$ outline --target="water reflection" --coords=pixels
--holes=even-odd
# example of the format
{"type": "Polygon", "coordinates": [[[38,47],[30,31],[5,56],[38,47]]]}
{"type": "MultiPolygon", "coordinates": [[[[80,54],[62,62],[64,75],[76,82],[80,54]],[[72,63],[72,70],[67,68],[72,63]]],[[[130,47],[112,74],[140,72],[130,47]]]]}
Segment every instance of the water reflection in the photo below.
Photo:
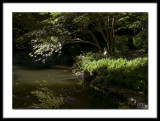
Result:
{"type": "Polygon", "coordinates": [[[26,69],[19,67],[14,67],[13,70],[13,108],[16,109],[115,109],[122,108],[126,109],[129,108],[133,108],[135,107],[130,107],[124,100],[122,97],[118,97],[117,95],[112,95],[107,92],[100,91],[93,88],[84,88],[80,85],[82,80],[78,80],[76,76],[72,74],[70,70],[69,69],[59,68],[48,69],[36,70],[26,69]]]}

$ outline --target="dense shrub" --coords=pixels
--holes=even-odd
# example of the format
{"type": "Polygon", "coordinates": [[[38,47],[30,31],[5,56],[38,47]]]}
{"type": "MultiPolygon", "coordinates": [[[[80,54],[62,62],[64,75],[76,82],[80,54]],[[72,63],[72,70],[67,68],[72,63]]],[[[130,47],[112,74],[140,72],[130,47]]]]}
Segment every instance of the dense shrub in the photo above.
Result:
{"type": "Polygon", "coordinates": [[[125,55],[127,51],[129,48],[127,45],[128,44],[129,36],[122,35],[124,36],[115,36],[116,43],[115,44],[116,52],[122,55],[125,55]]]}
{"type": "Polygon", "coordinates": [[[147,57],[143,58],[137,58],[133,60],[129,60],[131,61],[121,58],[116,59],[109,57],[104,57],[100,59],[98,59],[92,56],[88,57],[88,53],[87,56],[79,56],[79,60],[72,66],[77,69],[84,70],[86,69],[96,75],[105,77],[106,81],[106,83],[111,84],[117,84],[124,87],[140,91],[147,91],[148,70],[148,59],[147,57]]]}
{"type": "Polygon", "coordinates": [[[133,38],[133,43],[134,45],[137,49],[148,48],[148,35],[147,30],[144,30],[140,32],[135,36],[133,38]]]}

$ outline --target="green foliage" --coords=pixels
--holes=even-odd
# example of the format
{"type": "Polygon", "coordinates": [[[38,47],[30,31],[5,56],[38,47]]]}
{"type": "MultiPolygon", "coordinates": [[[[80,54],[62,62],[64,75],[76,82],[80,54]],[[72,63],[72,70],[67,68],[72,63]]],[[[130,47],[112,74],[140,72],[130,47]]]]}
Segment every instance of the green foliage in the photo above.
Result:
{"type": "Polygon", "coordinates": [[[115,47],[116,49],[119,54],[124,55],[128,50],[129,49],[127,45],[128,43],[128,36],[124,35],[122,36],[115,36],[115,42],[116,40],[115,47]]]}
{"type": "Polygon", "coordinates": [[[80,59],[83,60],[87,60],[91,61],[95,60],[99,60],[99,59],[104,57],[102,54],[98,53],[89,52],[87,53],[80,54],[80,56],[78,56],[79,61],[80,59]]]}
{"type": "Polygon", "coordinates": [[[105,57],[98,60],[94,60],[92,55],[90,59],[88,56],[80,56],[80,61],[76,61],[78,62],[73,65],[74,69],[75,68],[83,70],[87,69],[88,70],[96,75],[105,77],[106,83],[113,84],[117,84],[123,86],[123,87],[138,90],[142,90],[146,92],[147,87],[148,73],[148,58],[137,58],[133,60],[128,61],[128,60],[121,58],[116,59],[109,57],[105,57]],[[143,83],[139,83],[139,80],[142,80],[143,83]]]}
{"type": "Polygon", "coordinates": [[[70,34],[68,30],[66,28],[64,22],[60,24],[64,19],[62,18],[64,17],[62,13],[50,13],[44,12],[46,13],[13,13],[13,25],[14,37],[13,39],[15,44],[18,49],[26,49],[26,45],[30,45],[28,46],[33,49],[31,53],[29,53],[30,57],[34,57],[36,61],[40,61],[45,62],[45,60],[55,52],[61,52],[62,44],[66,39],[70,39],[70,34]]]}
{"type": "Polygon", "coordinates": [[[137,35],[133,37],[133,42],[134,46],[138,49],[144,48],[148,48],[148,35],[146,30],[142,30],[142,31],[137,34],[137,35]]]}
{"type": "MultiPolygon", "coordinates": [[[[56,44],[50,44],[50,42],[47,42],[37,43],[38,40],[33,40],[31,41],[33,45],[33,49],[34,51],[30,53],[29,52],[29,56],[34,58],[35,62],[39,61],[45,63],[46,59],[50,57],[53,53],[58,52],[56,53],[61,53],[62,46],[60,42],[57,41],[57,38],[53,37],[49,38],[52,40],[49,40],[54,42],[51,42],[56,44]]],[[[41,41],[43,41],[42,39],[41,41]]]]}
{"type": "Polygon", "coordinates": [[[91,21],[90,22],[89,16],[86,15],[89,13],[83,13],[85,14],[81,13],[79,14],[73,19],[73,23],[77,25],[79,27],[78,30],[79,31],[81,31],[85,28],[87,28],[91,21]]]}
{"type": "MultiPolygon", "coordinates": [[[[115,13],[87,12],[76,13],[76,12],[37,12],[33,13],[13,13],[13,40],[16,46],[13,46],[18,49],[31,49],[29,55],[39,61],[45,62],[48,57],[57,52],[61,52],[62,47],[66,44],[73,43],[80,43],[80,42],[89,44],[95,47],[100,50],[102,45],[111,46],[106,41],[107,34],[109,36],[108,30],[114,29],[116,33],[117,32],[123,30],[130,30],[134,31],[135,37],[133,37],[134,45],[138,48],[147,48],[147,44],[148,38],[147,39],[148,25],[148,13],[143,13],[141,12],[137,13],[133,12],[133,13],[127,12],[129,13],[123,12],[119,13],[115,12],[115,13]],[[112,28],[112,21],[114,24],[114,28],[112,28]],[[78,42],[75,42],[75,39],[78,40],[78,42]],[[106,24],[108,19],[108,25],[106,24]],[[114,22],[111,20],[115,20],[114,22]]],[[[112,46],[116,46],[116,50],[121,53],[125,53],[128,49],[126,45],[128,41],[128,36],[122,36],[126,34],[125,33],[121,36],[115,36],[115,42],[112,46]]],[[[70,53],[74,53],[75,47],[70,53]]]]}
{"type": "Polygon", "coordinates": [[[15,12],[12,14],[13,18],[13,41],[15,42],[16,46],[19,50],[20,47],[20,50],[23,46],[28,49],[26,46],[26,44],[29,44],[30,40],[34,38],[32,37],[36,37],[34,36],[28,36],[28,33],[30,33],[36,30],[44,30],[42,29],[45,25],[46,27],[46,24],[40,23],[49,17],[49,14],[43,14],[43,15],[39,13],[35,12],[36,13],[26,13],[28,12],[23,13],[15,12]]]}
{"type": "Polygon", "coordinates": [[[136,21],[132,24],[131,24],[129,28],[133,29],[138,28],[140,28],[142,23],[141,21],[136,21]]]}
{"type": "Polygon", "coordinates": [[[117,18],[117,26],[118,26],[117,30],[125,29],[129,29],[134,30],[134,32],[138,31],[136,30],[142,28],[146,28],[148,25],[148,13],[142,12],[129,12],[127,13],[119,13],[117,16],[118,20],[117,18]]]}
{"type": "MultiPolygon", "coordinates": [[[[89,52],[87,53],[80,54],[80,56],[77,56],[76,61],[75,59],[76,63],[74,63],[73,67],[76,68],[83,70],[87,69],[90,63],[93,62],[93,63],[97,61],[96,60],[98,61],[100,59],[106,57],[99,53],[95,53],[89,52]]],[[[93,68],[96,66],[91,67],[93,68]]]]}
{"type": "Polygon", "coordinates": [[[117,23],[118,29],[117,27],[116,31],[121,30],[129,29],[133,31],[135,35],[133,37],[133,43],[134,45],[137,49],[148,48],[148,13],[145,13],[139,12],[137,13],[126,13],[126,15],[123,15],[123,13],[118,21],[117,20],[118,24],[117,23]]]}
{"type": "Polygon", "coordinates": [[[148,90],[148,87],[145,81],[141,80],[137,80],[139,81],[135,81],[137,82],[135,83],[133,88],[136,90],[140,91],[144,91],[146,94],[148,92],[147,88],[148,90]]]}

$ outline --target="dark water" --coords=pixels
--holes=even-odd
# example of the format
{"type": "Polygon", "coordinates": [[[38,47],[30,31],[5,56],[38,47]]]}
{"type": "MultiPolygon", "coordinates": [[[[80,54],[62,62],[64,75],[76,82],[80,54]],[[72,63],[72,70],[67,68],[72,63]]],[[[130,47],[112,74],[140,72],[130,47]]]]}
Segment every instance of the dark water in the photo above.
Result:
{"type": "Polygon", "coordinates": [[[75,75],[71,73],[71,69],[69,67],[61,66],[55,67],[48,69],[41,69],[35,70],[18,66],[13,66],[13,109],[123,109],[134,108],[129,106],[125,100],[117,95],[112,95],[107,92],[104,92],[95,88],[83,88],[81,84],[82,80],[77,79],[75,75]]]}

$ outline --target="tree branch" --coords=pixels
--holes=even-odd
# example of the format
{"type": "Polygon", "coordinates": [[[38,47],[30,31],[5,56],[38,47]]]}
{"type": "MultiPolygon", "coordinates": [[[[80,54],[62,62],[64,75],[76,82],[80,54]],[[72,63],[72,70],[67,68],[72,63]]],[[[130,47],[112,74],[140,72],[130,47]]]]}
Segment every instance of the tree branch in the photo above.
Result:
{"type": "Polygon", "coordinates": [[[64,44],[68,44],[81,43],[86,43],[97,47],[97,45],[96,44],[89,41],[86,41],[79,38],[74,38],[76,39],[71,39],[73,40],[67,43],[64,44]],[[79,41],[74,41],[77,40],[79,41]]]}
{"type": "Polygon", "coordinates": [[[96,37],[93,33],[93,32],[88,29],[87,30],[91,35],[95,42],[100,52],[102,52],[102,48],[101,48],[97,38],[96,37]]]}

